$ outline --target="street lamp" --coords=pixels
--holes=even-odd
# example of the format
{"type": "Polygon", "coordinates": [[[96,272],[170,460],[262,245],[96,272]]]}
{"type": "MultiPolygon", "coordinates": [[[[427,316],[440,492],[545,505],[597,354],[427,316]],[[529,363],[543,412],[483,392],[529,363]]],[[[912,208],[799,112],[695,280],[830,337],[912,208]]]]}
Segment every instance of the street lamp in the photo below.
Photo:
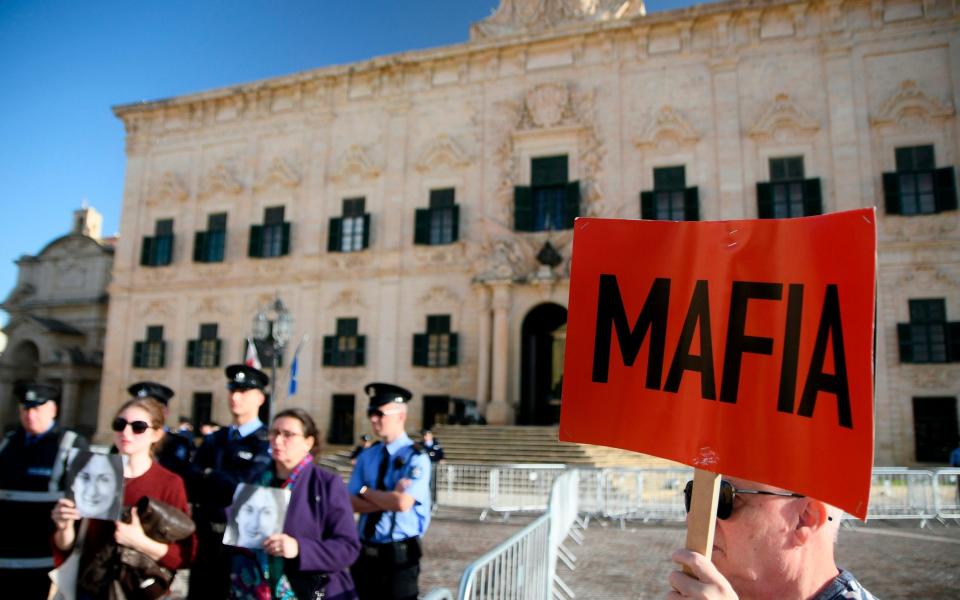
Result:
{"type": "Polygon", "coordinates": [[[254,317],[252,325],[252,332],[255,339],[270,341],[272,349],[271,364],[270,399],[268,415],[268,426],[272,421],[274,410],[274,406],[277,396],[276,392],[277,378],[276,369],[277,359],[280,355],[283,348],[291,338],[293,319],[290,313],[279,296],[275,296],[275,300],[270,304],[260,308],[254,317]]]}

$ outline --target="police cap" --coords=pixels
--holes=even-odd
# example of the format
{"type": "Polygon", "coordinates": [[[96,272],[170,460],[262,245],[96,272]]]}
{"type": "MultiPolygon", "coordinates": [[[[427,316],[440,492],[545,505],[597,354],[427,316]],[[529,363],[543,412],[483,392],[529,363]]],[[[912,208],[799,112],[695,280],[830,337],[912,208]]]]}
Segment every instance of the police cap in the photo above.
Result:
{"type": "Polygon", "coordinates": [[[235,364],[226,367],[225,371],[227,379],[227,389],[231,391],[237,390],[242,391],[253,389],[265,390],[269,382],[269,377],[263,372],[253,367],[242,364],[235,364]]]}
{"type": "Polygon", "coordinates": [[[175,395],[172,389],[162,384],[150,381],[144,381],[133,384],[128,388],[128,392],[131,396],[139,398],[151,398],[156,400],[166,406],[171,398],[175,395]]]}
{"type": "Polygon", "coordinates": [[[402,387],[396,385],[385,383],[370,383],[365,386],[365,392],[369,397],[369,401],[368,410],[392,403],[401,404],[408,402],[412,397],[412,393],[408,390],[402,387]]]}
{"type": "Polygon", "coordinates": [[[57,388],[49,385],[34,383],[19,383],[15,389],[15,394],[22,407],[26,409],[37,407],[47,402],[56,400],[59,396],[59,392],[57,388]]]}

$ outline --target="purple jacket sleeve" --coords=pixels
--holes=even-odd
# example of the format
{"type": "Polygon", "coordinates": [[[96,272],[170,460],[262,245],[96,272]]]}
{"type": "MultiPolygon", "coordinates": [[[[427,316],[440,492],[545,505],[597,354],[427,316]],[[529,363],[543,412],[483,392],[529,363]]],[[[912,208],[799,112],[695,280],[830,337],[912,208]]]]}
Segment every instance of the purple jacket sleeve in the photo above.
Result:
{"type": "Polygon", "coordinates": [[[346,569],[354,563],[359,554],[360,546],[352,509],[346,487],[340,478],[314,466],[306,489],[291,499],[291,508],[286,521],[285,532],[298,540],[299,552],[297,568],[302,571],[316,571],[332,573],[346,569]]]}

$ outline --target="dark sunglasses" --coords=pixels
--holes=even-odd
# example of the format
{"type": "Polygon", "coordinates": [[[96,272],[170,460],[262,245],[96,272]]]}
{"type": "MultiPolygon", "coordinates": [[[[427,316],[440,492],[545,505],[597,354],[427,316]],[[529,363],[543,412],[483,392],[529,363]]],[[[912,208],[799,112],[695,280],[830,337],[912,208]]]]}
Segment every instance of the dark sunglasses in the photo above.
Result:
{"type": "MultiPolygon", "coordinates": [[[[790,492],[782,492],[742,489],[735,488],[729,481],[721,480],[720,489],[718,500],[717,513],[717,519],[725,520],[730,517],[733,511],[733,507],[734,497],[738,494],[768,495],[775,496],[801,498],[805,497],[804,495],[790,492]]],[[[690,509],[693,485],[693,481],[688,481],[683,491],[686,511],[689,513],[690,509]]]]}
{"type": "Polygon", "coordinates": [[[139,435],[145,432],[146,430],[151,428],[147,422],[143,421],[135,421],[129,422],[122,418],[118,417],[112,423],[113,432],[123,432],[128,424],[134,433],[139,435]]]}

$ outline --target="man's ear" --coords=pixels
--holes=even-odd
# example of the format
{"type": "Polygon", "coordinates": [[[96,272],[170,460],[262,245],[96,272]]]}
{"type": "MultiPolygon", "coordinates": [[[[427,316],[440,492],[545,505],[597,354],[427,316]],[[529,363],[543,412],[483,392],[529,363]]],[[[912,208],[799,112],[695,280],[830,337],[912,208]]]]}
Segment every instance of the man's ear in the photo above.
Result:
{"type": "Polygon", "coordinates": [[[827,523],[829,518],[828,506],[824,503],[818,500],[811,498],[802,498],[803,506],[798,515],[795,533],[799,544],[805,543],[827,523]]]}

